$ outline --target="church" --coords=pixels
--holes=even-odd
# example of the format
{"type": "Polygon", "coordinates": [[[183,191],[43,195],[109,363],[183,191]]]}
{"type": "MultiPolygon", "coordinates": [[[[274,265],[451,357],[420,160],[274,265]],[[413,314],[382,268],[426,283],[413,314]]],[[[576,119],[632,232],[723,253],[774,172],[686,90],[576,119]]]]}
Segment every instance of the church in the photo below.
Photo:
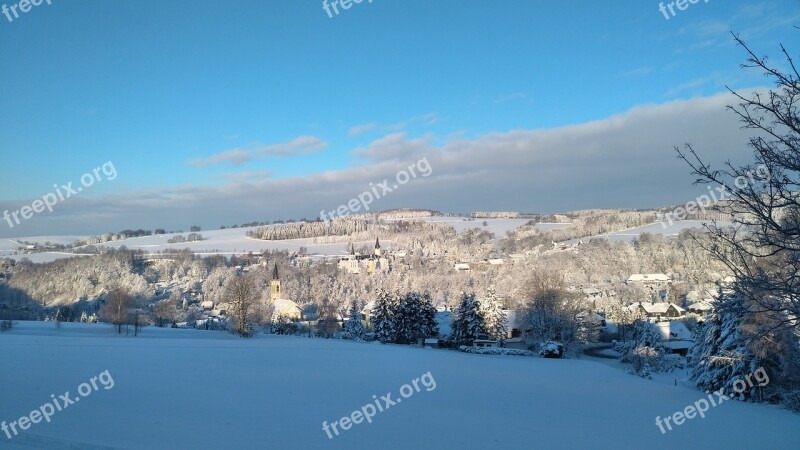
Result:
{"type": "Polygon", "coordinates": [[[270,304],[273,309],[272,320],[275,321],[280,317],[294,321],[302,319],[302,310],[296,302],[282,297],[281,283],[278,271],[277,262],[275,262],[274,268],[272,274],[272,278],[270,282],[270,304]]]}
{"type": "Polygon", "coordinates": [[[353,246],[351,244],[350,256],[340,259],[338,266],[341,270],[346,270],[351,273],[356,274],[361,273],[362,268],[369,274],[377,271],[390,272],[391,270],[389,259],[384,256],[378,237],[376,237],[375,247],[372,255],[357,255],[353,246]]]}

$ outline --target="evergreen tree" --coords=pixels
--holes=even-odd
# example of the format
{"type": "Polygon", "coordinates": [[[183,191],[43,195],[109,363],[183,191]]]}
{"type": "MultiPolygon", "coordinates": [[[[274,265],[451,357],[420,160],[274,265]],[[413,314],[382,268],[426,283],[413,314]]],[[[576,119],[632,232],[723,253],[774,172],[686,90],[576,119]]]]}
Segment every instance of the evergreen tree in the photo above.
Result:
{"type": "Polygon", "coordinates": [[[742,320],[746,315],[742,302],[742,298],[738,295],[728,296],[722,295],[716,303],[716,310],[699,329],[696,335],[695,345],[692,349],[692,359],[694,366],[692,376],[699,388],[709,392],[723,389],[726,395],[733,395],[733,384],[756,370],[758,366],[747,347],[746,341],[741,331],[742,320]]]}
{"type": "Polygon", "coordinates": [[[452,329],[452,340],[458,345],[472,345],[474,340],[485,338],[486,334],[484,326],[484,320],[480,312],[480,303],[473,293],[463,293],[459,304],[454,311],[452,329]]]}
{"type": "Polygon", "coordinates": [[[358,301],[356,299],[352,304],[349,317],[345,324],[344,328],[345,338],[358,341],[363,340],[365,334],[365,330],[361,319],[361,315],[358,301]]]}
{"type": "Polygon", "coordinates": [[[396,332],[394,326],[394,314],[396,301],[396,297],[389,293],[382,288],[379,293],[374,307],[371,312],[371,321],[374,331],[375,338],[382,343],[395,342],[396,338],[396,332]]]}
{"type": "Polygon", "coordinates": [[[405,296],[401,298],[393,317],[394,328],[396,332],[396,342],[404,344],[415,344],[419,339],[438,335],[438,327],[435,319],[436,311],[432,303],[429,294],[421,295],[417,292],[408,292],[405,296]]]}
{"type": "Polygon", "coordinates": [[[426,293],[421,296],[420,327],[420,331],[421,337],[434,337],[438,336],[438,325],[436,318],[437,311],[429,294],[426,293]]]}
{"type": "Polygon", "coordinates": [[[500,302],[493,287],[489,288],[484,299],[480,303],[481,308],[480,313],[483,319],[485,332],[488,338],[498,340],[504,340],[507,336],[507,319],[500,302]]]}

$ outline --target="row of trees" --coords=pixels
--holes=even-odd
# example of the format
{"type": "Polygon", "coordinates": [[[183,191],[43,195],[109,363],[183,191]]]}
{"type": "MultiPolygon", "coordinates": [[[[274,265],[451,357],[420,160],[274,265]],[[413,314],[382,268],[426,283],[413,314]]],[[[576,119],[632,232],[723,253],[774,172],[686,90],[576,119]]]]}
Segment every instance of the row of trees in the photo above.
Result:
{"type": "Polygon", "coordinates": [[[385,343],[414,344],[421,338],[434,337],[438,335],[438,325],[436,321],[436,310],[431,301],[430,297],[427,293],[423,294],[413,291],[403,295],[397,291],[390,293],[385,290],[380,290],[371,313],[371,322],[376,340],[385,343]]]}

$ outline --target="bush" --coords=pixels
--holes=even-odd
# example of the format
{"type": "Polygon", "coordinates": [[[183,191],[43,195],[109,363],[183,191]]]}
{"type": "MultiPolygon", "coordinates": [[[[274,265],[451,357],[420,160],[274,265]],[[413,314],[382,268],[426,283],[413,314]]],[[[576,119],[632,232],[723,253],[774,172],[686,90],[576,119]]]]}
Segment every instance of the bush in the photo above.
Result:
{"type": "Polygon", "coordinates": [[[544,358],[559,359],[564,358],[565,354],[565,349],[563,344],[556,342],[552,341],[548,341],[540,345],[539,355],[544,358]]]}
{"type": "Polygon", "coordinates": [[[534,356],[533,352],[526,350],[513,349],[496,347],[482,347],[464,346],[460,346],[459,350],[463,352],[476,354],[497,355],[524,356],[534,356]]]}
{"type": "Polygon", "coordinates": [[[800,389],[796,389],[785,393],[783,397],[783,403],[785,407],[793,411],[793,412],[800,413],[800,389]]]}
{"type": "Polygon", "coordinates": [[[4,332],[11,329],[14,323],[10,320],[3,320],[1,321],[0,322],[0,332],[4,332]]]}

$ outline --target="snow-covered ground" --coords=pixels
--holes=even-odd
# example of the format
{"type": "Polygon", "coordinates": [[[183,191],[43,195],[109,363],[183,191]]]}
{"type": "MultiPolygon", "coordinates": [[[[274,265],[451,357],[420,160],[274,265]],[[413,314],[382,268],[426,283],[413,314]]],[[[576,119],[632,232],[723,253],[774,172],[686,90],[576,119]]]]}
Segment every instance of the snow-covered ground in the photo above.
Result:
{"type": "Polygon", "coordinates": [[[10,440],[0,432],[0,448],[137,448],[492,449],[517,448],[567,449],[586,448],[644,449],[745,448],[794,449],[800,442],[800,416],[775,407],[728,401],[662,435],[654,419],[671,415],[707,396],[700,391],[671,383],[642,380],[615,367],[590,360],[548,360],[526,357],[473,355],[459,352],[366,343],[263,335],[244,340],[222,332],[146,328],[140,338],[119,337],[109,325],[64,323],[57,330],[52,322],[18,322],[13,330],[0,335],[0,421],[12,422],[66,392],[77,398],[78,386],[107,370],[115,382],[112,389],[100,388],[52,417],[52,423],[40,422],[10,440]],[[433,382],[384,411],[329,440],[322,421],[333,422],[389,393],[396,402],[402,386],[429,372],[433,382]]]}
{"type": "MultiPolygon", "coordinates": [[[[169,249],[183,249],[188,248],[196,252],[228,255],[269,250],[279,250],[296,251],[301,247],[306,247],[310,255],[331,256],[348,254],[347,238],[343,237],[341,243],[331,244],[314,244],[312,239],[296,239],[277,241],[267,241],[248,238],[245,234],[256,227],[201,231],[203,241],[169,244],[168,240],[177,235],[187,236],[189,232],[138,237],[97,244],[109,248],[119,248],[123,246],[133,250],[140,250],[153,253],[169,249]]],[[[17,241],[37,242],[42,244],[46,241],[67,244],[86,237],[56,236],[46,237],[29,237],[12,240],[0,240],[0,257],[8,257],[18,260],[27,258],[34,262],[46,262],[75,255],[57,252],[24,253],[13,254],[20,245],[17,241]]],[[[457,232],[461,233],[470,228],[482,228],[494,233],[497,239],[502,239],[506,233],[527,223],[528,219],[486,219],[487,227],[482,226],[483,219],[469,221],[456,217],[431,217],[422,220],[447,223],[455,228],[457,232]]],[[[565,226],[567,224],[541,224],[536,226],[542,230],[565,226]]],[[[356,246],[371,245],[373,241],[354,242],[356,246]]],[[[386,248],[391,247],[391,241],[381,241],[386,248]]]]}
{"type": "MultiPolygon", "coordinates": [[[[595,238],[606,238],[612,241],[623,241],[632,242],[643,233],[659,234],[667,236],[676,236],[684,230],[694,228],[703,228],[704,224],[709,223],[704,221],[698,221],[687,220],[683,221],[676,221],[670,224],[668,222],[663,224],[659,222],[616,232],[612,233],[594,236],[568,241],[568,243],[574,243],[580,240],[584,241],[595,238]]],[[[717,224],[723,227],[726,223],[721,222],[717,224]]]]}
{"type": "MultiPolygon", "coordinates": [[[[495,234],[496,239],[501,239],[505,237],[507,232],[514,230],[528,223],[531,219],[481,219],[467,220],[463,217],[455,217],[436,216],[420,219],[429,222],[445,223],[453,227],[457,233],[462,233],[468,229],[477,228],[485,230],[495,234]],[[488,224],[483,226],[483,221],[488,224]]],[[[570,224],[536,224],[535,227],[541,231],[568,226],[570,224]]]]}

